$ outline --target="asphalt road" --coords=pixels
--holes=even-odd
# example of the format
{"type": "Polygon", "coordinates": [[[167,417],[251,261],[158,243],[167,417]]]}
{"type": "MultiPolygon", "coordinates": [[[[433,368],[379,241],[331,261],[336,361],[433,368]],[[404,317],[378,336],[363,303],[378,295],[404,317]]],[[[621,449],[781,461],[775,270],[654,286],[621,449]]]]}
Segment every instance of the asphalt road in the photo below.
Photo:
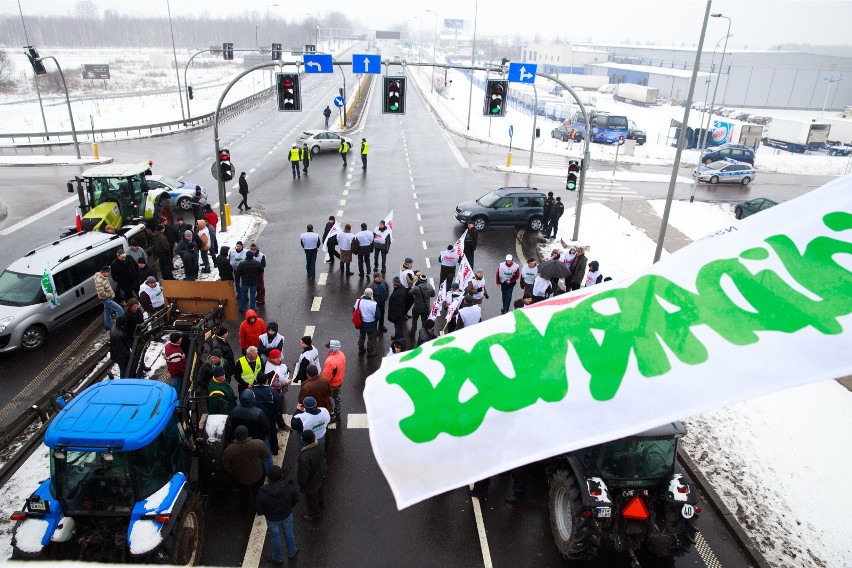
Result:
{"type": "MultiPolygon", "coordinates": [[[[312,76],[303,81],[303,112],[278,114],[269,103],[225,122],[220,129],[223,146],[229,147],[237,170],[249,171],[250,204],[269,221],[258,242],[268,257],[267,301],[259,313],[268,321],[277,321],[286,339],[285,361],[291,365],[298,355],[298,338],[310,331],[320,349],[330,339],[339,339],[348,358],[342,428],[330,433],[329,477],[326,482],[326,510],[322,521],[313,526],[301,521],[302,506],[297,509],[296,531],[301,564],[331,566],[563,566],[550,534],[544,473],[534,475],[526,503],[512,506],[501,500],[510,483],[505,475],[495,481],[479,517],[476,502],[460,489],[397,512],[388,485],[374,460],[362,418],[365,411],[362,394],[366,377],[381,364],[381,358],[357,356],[357,334],[349,321],[352,305],[370,279],[346,275],[319,260],[317,280],[307,280],[298,236],[310,222],[320,231],[329,214],[356,228],[364,221],[372,229],[390,210],[394,210],[394,241],[388,256],[387,279],[396,275],[404,257],[411,256],[416,267],[436,279],[438,253],[462,234],[452,212],[456,202],[480,196],[486,188],[498,185],[536,185],[542,189],[560,189],[562,179],[494,171],[493,165],[505,159],[504,150],[444,133],[413,89],[408,92],[408,114],[403,117],[381,115],[378,94],[372,96],[363,130],[349,134],[357,142],[345,169],[336,153],[315,157],[308,175],[294,181],[284,155],[300,129],[322,127],[322,110],[337,93],[338,77],[312,76]],[[370,143],[369,169],[362,171],[356,145],[363,135],[370,143]]],[[[213,187],[209,172],[213,133],[210,129],[162,138],[103,144],[102,153],[123,161],[153,158],[155,170],[213,187]]],[[[209,498],[203,564],[227,566],[242,564],[247,549],[262,543],[263,524],[235,516],[226,496],[216,495],[209,498]]],[[[74,175],[74,168],[7,168],[3,196],[9,205],[9,218],[0,224],[0,231],[66,196],[63,182],[74,175]]],[[[708,507],[699,521],[704,545],[671,564],[640,557],[641,566],[744,566],[747,561],[708,507]]],[[[89,323],[83,321],[67,326],[39,353],[0,354],[0,366],[18,371],[4,376],[7,392],[18,392],[89,323]]],[[[70,205],[4,237],[0,263],[8,263],[20,253],[55,236],[60,226],[69,223],[74,207],[70,205]]],[[[507,253],[523,255],[529,248],[511,228],[489,228],[481,235],[475,263],[490,275],[507,253]]],[[[665,192],[652,184],[627,183],[601,188],[595,199],[620,195],[656,197],[665,192]]],[[[609,553],[590,566],[631,566],[627,556],[609,553]]],[[[500,314],[497,290],[483,306],[484,319],[500,314]]],[[[806,192],[811,184],[792,185],[779,179],[774,187],[806,192]]],[[[284,455],[284,464],[292,466],[297,457],[292,440],[284,455]]],[[[380,339],[379,353],[387,352],[390,333],[380,339]]],[[[287,396],[287,409],[293,410],[296,392],[287,396]]],[[[736,188],[719,188],[725,194],[743,191],[736,188]]],[[[527,163],[522,154],[515,153],[516,163],[527,163]]]]}

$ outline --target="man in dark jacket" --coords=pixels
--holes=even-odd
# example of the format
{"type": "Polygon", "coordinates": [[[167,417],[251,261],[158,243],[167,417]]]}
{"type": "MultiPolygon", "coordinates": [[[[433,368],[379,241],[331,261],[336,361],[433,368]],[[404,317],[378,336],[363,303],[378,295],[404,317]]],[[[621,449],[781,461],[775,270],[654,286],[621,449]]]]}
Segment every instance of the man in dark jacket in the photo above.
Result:
{"type": "Polygon", "coordinates": [[[256,298],[259,276],[264,270],[260,262],[254,259],[254,254],[250,251],[246,252],[245,260],[240,263],[235,271],[235,276],[240,282],[239,312],[245,315],[247,299],[250,309],[256,310],[256,298]]]}
{"type": "Polygon", "coordinates": [[[246,211],[251,209],[247,202],[247,198],[249,191],[248,184],[246,178],[246,172],[241,172],[238,182],[239,186],[239,192],[242,197],[242,201],[238,205],[238,209],[242,211],[244,207],[246,211]]]}
{"type": "Polygon", "coordinates": [[[334,236],[326,242],[329,233],[334,226],[336,221],[334,216],[329,216],[328,221],[325,226],[321,242],[326,244],[328,251],[329,259],[325,262],[331,264],[333,269],[334,263],[334,258],[340,258],[340,254],[336,251],[337,240],[336,236],[334,236]]]}
{"type": "Polygon", "coordinates": [[[116,257],[110,265],[112,278],[116,281],[117,285],[116,290],[116,296],[120,295],[125,301],[131,298],[135,298],[141,283],[139,276],[138,264],[122,249],[116,250],[116,257]]]}
{"type": "Polygon", "coordinates": [[[320,518],[324,504],[322,492],[323,476],[323,468],[322,464],[325,457],[325,445],[317,442],[313,430],[305,430],[302,434],[302,439],[305,445],[301,450],[298,459],[297,481],[301,491],[305,496],[308,513],[302,516],[305,521],[311,522],[320,518]]]}
{"type": "Polygon", "coordinates": [[[564,212],[564,205],[561,200],[561,197],[557,197],[549,213],[548,230],[544,236],[555,237],[558,231],[559,221],[564,212]]]}
{"type": "Polygon", "coordinates": [[[208,345],[211,350],[211,354],[217,349],[219,350],[222,358],[226,364],[224,366],[228,377],[236,377],[237,369],[233,350],[228,340],[229,332],[225,326],[220,326],[213,337],[208,341],[208,345]]]}
{"type": "Polygon", "coordinates": [[[239,396],[240,405],[234,408],[229,414],[225,428],[225,442],[227,443],[234,439],[235,429],[240,425],[245,426],[248,430],[251,438],[264,441],[266,440],[269,434],[270,427],[266,415],[263,410],[255,406],[255,396],[251,389],[245,389],[239,396]]]}
{"type": "Polygon", "coordinates": [[[119,367],[119,378],[126,378],[127,367],[130,360],[130,353],[132,345],[132,336],[127,331],[127,317],[123,315],[117,318],[109,333],[109,345],[110,357],[119,367]]]}
{"type": "Polygon", "coordinates": [[[269,451],[264,441],[250,438],[247,427],[241,425],[234,430],[234,442],[227,446],[224,452],[222,462],[225,471],[237,486],[238,511],[243,514],[255,511],[255,498],[264,480],[264,463],[271,458],[269,451]]]}
{"type": "Polygon", "coordinates": [[[227,377],[231,377],[233,373],[228,367],[228,363],[223,358],[221,349],[216,348],[211,351],[209,356],[199,369],[197,378],[197,382],[202,392],[206,393],[211,379],[213,378],[213,370],[217,367],[222,367],[227,377]]]}
{"type": "Polygon", "coordinates": [[[269,470],[267,475],[268,483],[260,488],[256,498],[255,509],[257,514],[265,517],[272,547],[272,551],[267,560],[272,563],[278,565],[282,564],[284,560],[283,551],[281,542],[283,538],[286,545],[289,558],[294,558],[298,552],[293,529],[293,509],[300,497],[298,485],[292,480],[287,478],[287,472],[280,467],[274,465],[269,470]]]}
{"type": "Polygon", "coordinates": [[[222,246],[219,251],[219,252],[214,261],[216,267],[219,275],[219,279],[223,281],[233,281],[234,277],[233,269],[230,263],[229,255],[230,247],[226,246],[222,246]]]}
{"type": "Polygon", "coordinates": [[[478,231],[476,230],[472,221],[468,221],[467,226],[467,231],[464,240],[464,254],[467,258],[468,262],[472,269],[474,266],[474,257],[475,251],[478,245],[478,231]]]}
{"type": "Polygon", "coordinates": [[[390,296],[388,304],[388,320],[395,325],[394,335],[390,340],[404,340],[404,325],[406,320],[407,296],[407,290],[403,287],[399,277],[393,277],[393,290],[390,296]]]}
{"type": "Polygon", "coordinates": [[[377,311],[376,315],[377,327],[378,332],[383,333],[388,331],[384,324],[386,304],[390,294],[390,290],[387,282],[383,280],[381,272],[376,271],[373,274],[374,281],[368,287],[373,290],[373,299],[377,306],[377,311]]]}
{"type": "Polygon", "coordinates": [[[550,214],[552,210],[555,201],[552,190],[548,193],[543,206],[542,227],[541,231],[544,237],[549,236],[549,224],[550,214]]]}
{"type": "Polygon", "coordinates": [[[306,368],[307,378],[303,383],[299,392],[298,399],[299,404],[303,403],[305,398],[310,396],[316,399],[318,405],[326,409],[331,413],[332,412],[331,395],[331,388],[327,379],[319,374],[319,370],[315,365],[311,364],[306,368]]]}
{"type": "Polygon", "coordinates": [[[423,327],[418,334],[416,346],[419,346],[426,342],[430,341],[437,338],[435,331],[435,320],[431,319],[427,319],[423,327]]]}
{"type": "Polygon", "coordinates": [[[268,385],[269,375],[260,372],[255,383],[250,391],[243,391],[253,393],[256,407],[263,411],[270,426],[268,438],[270,448],[273,455],[277,455],[279,447],[277,434],[279,422],[283,423],[282,417],[284,410],[284,399],[277,391],[268,385]]]}
{"type": "Polygon", "coordinates": [[[157,225],[153,238],[153,251],[157,259],[163,280],[170,280],[174,279],[173,270],[173,256],[172,245],[167,235],[165,225],[157,225]]]}
{"type": "Polygon", "coordinates": [[[412,315],[410,335],[414,336],[417,329],[417,320],[420,318],[424,327],[430,311],[430,298],[435,297],[436,293],[434,289],[429,283],[426,275],[421,273],[416,284],[409,290],[409,295],[413,301],[412,308],[412,315]]]}

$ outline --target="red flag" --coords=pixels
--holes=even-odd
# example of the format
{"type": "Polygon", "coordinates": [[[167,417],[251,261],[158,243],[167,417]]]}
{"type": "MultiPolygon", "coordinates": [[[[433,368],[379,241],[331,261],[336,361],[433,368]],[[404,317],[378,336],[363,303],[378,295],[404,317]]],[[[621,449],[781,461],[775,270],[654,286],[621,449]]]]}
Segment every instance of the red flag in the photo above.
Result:
{"type": "Polygon", "coordinates": [[[75,225],[77,232],[81,232],[83,231],[82,224],[82,215],[80,207],[79,206],[75,208],[75,225]]]}

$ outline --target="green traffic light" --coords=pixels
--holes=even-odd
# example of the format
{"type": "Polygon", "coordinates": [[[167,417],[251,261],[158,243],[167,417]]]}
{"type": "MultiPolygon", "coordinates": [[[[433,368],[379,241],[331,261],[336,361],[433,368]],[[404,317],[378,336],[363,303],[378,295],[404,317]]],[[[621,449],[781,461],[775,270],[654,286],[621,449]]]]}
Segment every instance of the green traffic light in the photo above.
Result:
{"type": "Polygon", "coordinates": [[[491,109],[491,113],[494,114],[499,114],[500,110],[500,106],[496,106],[491,109]]]}

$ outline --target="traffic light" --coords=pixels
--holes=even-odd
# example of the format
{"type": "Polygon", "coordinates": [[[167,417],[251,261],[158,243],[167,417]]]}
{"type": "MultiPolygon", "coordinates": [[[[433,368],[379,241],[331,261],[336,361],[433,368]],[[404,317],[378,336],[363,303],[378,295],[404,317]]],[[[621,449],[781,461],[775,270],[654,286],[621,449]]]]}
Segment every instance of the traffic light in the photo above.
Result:
{"type": "Polygon", "coordinates": [[[234,50],[233,43],[223,43],[223,56],[224,60],[233,60],[234,56],[234,50]]]}
{"type": "Polygon", "coordinates": [[[566,182],[566,190],[575,191],[577,187],[578,182],[578,178],[582,162],[579,160],[569,160],[568,167],[568,172],[566,182]]]}
{"type": "Polygon", "coordinates": [[[187,86],[187,95],[190,100],[194,99],[193,92],[193,87],[191,86],[187,86]]]}
{"type": "Polygon", "coordinates": [[[234,167],[230,162],[230,153],[228,149],[221,149],[219,155],[219,180],[227,182],[233,179],[234,167]]]}
{"type": "Polygon", "coordinates": [[[505,100],[508,88],[508,80],[488,79],[486,86],[484,106],[483,112],[484,116],[499,117],[505,116],[506,111],[505,100]]]}
{"type": "Polygon", "coordinates": [[[281,60],[282,56],[282,43],[271,43],[271,56],[272,60],[281,60]]]}
{"type": "Polygon", "coordinates": [[[33,68],[35,75],[43,75],[47,74],[46,68],[44,66],[35,47],[31,46],[25,46],[26,51],[27,50],[26,54],[33,68]]]}
{"type": "Polygon", "coordinates": [[[387,76],[383,78],[383,101],[382,112],[386,114],[405,114],[405,101],[406,77],[399,76],[393,77],[387,76]]]}
{"type": "Polygon", "coordinates": [[[294,73],[276,73],[278,102],[278,111],[301,111],[301,101],[300,94],[299,75],[294,73]]]}

